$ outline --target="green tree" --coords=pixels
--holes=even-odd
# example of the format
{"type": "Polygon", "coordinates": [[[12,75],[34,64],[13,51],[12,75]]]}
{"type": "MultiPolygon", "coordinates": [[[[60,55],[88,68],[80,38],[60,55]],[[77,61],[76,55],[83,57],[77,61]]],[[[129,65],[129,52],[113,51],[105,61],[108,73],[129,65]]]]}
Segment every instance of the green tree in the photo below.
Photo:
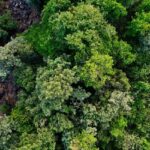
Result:
{"type": "Polygon", "coordinates": [[[64,135],[65,147],[68,150],[77,150],[75,149],[80,150],[82,149],[87,150],[98,150],[98,147],[97,149],[96,144],[97,140],[92,133],[88,133],[88,132],[84,130],[80,133],[74,134],[69,134],[65,137],[64,135]]]}
{"type": "Polygon", "coordinates": [[[21,140],[17,149],[16,147],[16,150],[35,150],[33,149],[40,150],[55,150],[55,139],[53,133],[46,128],[40,128],[42,129],[38,129],[37,134],[29,134],[23,133],[22,137],[21,135],[21,140]]]}
{"type": "MultiPolygon", "coordinates": [[[[17,24],[14,20],[11,15],[11,12],[7,11],[3,13],[1,11],[2,15],[0,17],[0,42],[1,44],[6,42],[9,38],[10,35],[11,37],[11,31],[12,31],[16,30],[17,26],[17,24]]],[[[1,3],[0,5],[2,5],[1,3]]]]}
{"type": "Polygon", "coordinates": [[[84,80],[86,85],[88,86],[95,87],[93,88],[98,89],[105,85],[106,81],[110,80],[111,74],[112,76],[114,72],[112,67],[113,65],[113,61],[111,57],[107,55],[98,55],[97,53],[95,54],[87,61],[86,62],[82,69],[81,70],[81,74],[80,72],[81,76],[80,74],[82,80],[84,80]]]}
{"type": "Polygon", "coordinates": [[[39,68],[37,72],[36,83],[36,91],[38,95],[38,98],[40,102],[41,107],[45,115],[50,115],[52,110],[60,110],[64,101],[68,100],[68,99],[71,95],[73,93],[73,89],[72,84],[77,82],[78,80],[77,76],[76,75],[76,67],[72,68],[69,67],[70,63],[66,62],[66,61],[59,57],[54,60],[50,59],[47,60],[47,65],[48,66],[39,68]]]}

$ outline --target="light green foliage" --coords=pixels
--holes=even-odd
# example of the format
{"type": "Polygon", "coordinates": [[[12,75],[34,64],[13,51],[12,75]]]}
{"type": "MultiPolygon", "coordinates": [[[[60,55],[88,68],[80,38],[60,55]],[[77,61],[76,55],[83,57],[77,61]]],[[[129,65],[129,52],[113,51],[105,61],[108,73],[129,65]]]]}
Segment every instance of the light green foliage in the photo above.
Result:
{"type": "Polygon", "coordinates": [[[139,145],[140,147],[139,142],[139,138],[135,135],[126,134],[124,138],[123,145],[122,144],[122,149],[125,150],[134,149],[132,150],[140,149],[139,145]]]}
{"type": "MultiPolygon", "coordinates": [[[[14,64],[15,64],[15,59],[13,54],[17,51],[14,52],[10,50],[12,49],[8,49],[10,48],[6,45],[5,47],[0,47],[1,49],[0,48],[1,57],[1,61],[3,64],[4,62],[9,64],[7,65],[11,64],[9,65],[14,64]],[[10,62],[9,63],[9,61],[10,61],[10,62]],[[14,62],[13,63],[13,61],[14,61],[14,62]]],[[[16,62],[18,61],[19,63],[19,60],[16,60],[16,62]]],[[[18,63],[16,63],[16,64],[17,64],[18,63]]]]}
{"type": "MultiPolygon", "coordinates": [[[[80,4],[75,7],[72,7],[72,9],[67,11],[64,11],[60,13],[55,13],[51,15],[47,13],[47,9],[52,8],[48,5],[46,6],[43,15],[46,14],[50,15],[48,17],[47,15],[48,21],[46,18],[46,22],[43,21],[44,25],[41,24],[41,28],[40,26],[39,29],[43,28],[43,34],[41,33],[40,37],[42,36],[38,43],[36,43],[39,51],[43,53],[54,55],[54,54],[57,55],[61,53],[67,53],[75,55],[77,55],[78,61],[82,61],[79,58],[84,59],[92,53],[90,52],[97,50],[102,51],[102,50],[107,52],[109,50],[107,50],[110,45],[111,48],[111,42],[110,44],[111,39],[113,39],[116,33],[113,27],[108,24],[107,23],[103,18],[102,14],[99,11],[99,10],[88,4],[80,4]]],[[[30,35],[30,30],[29,32],[29,37],[30,35]]]]}
{"type": "Polygon", "coordinates": [[[14,125],[16,129],[16,131],[20,132],[21,133],[28,132],[32,130],[33,128],[32,124],[31,123],[32,119],[31,121],[32,118],[30,117],[28,112],[24,112],[24,109],[21,110],[19,106],[14,109],[13,110],[11,114],[11,118],[14,120],[14,125]]]}
{"type": "Polygon", "coordinates": [[[23,62],[25,59],[29,59],[27,58],[31,56],[29,55],[33,55],[34,51],[33,52],[33,48],[31,44],[27,42],[23,36],[19,36],[21,37],[18,37],[14,39],[4,46],[8,49],[8,52],[11,56],[11,54],[15,56],[14,57],[21,59],[23,62]]]}
{"type": "Polygon", "coordinates": [[[33,54],[33,51],[31,45],[27,43],[27,42],[23,37],[19,37],[15,39],[14,39],[3,47],[0,47],[0,72],[2,73],[0,73],[3,78],[5,78],[7,75],[12,69],[13,68],[18,66],[18,67],[22,65],[23,63],[22,61],[26,59],[28,59],[26,58],[33,54]]]}
{"type": "Polygon", "coordinates": [[[60,3],[60,7],[55,1],[50,1],[46,6],[43,12],[43,19],[40,25],[30,29],[26,36],[27,40],[32,41],[38,52],[42,53],[44,55],[49,55],[54,57],[62,54],[63,53],[69,54],[75,62],[79,64],[83,64],[87,60],[93,55],[93,53],[99,52],[101,54],[109,54],[113,56],[116,60],[116,62],[123,66],[130,64],[135,60],[135,56],[132,52],[132,47],[125,42],[119,41],[114,27],[107,23],[104,18],[102,13],[94,6],[87,3],[80,3],[76,6],[70,7],[70,9],[64,8],[66,2],[67,3],[66,7],[68,7],[69,3],[68,1],[64,1],[60,3]],[[54,3],[53,6],[49,4],[54,3]],[[54,8],[57,6],[58,10],[54,8]],[[55,11],[52,13],[51,11],[55,11]],[[63,11],[60,10],[63,9],[63,11]]]}
{"type": "Polygon", "coordinates": [[[52,116],[49,121],[50,121],[49,125],[50,129],[55,131],[56,133],[63,132],[64,132],[69,129],[73,128],[73,123],[69,120],[67,116],[63,114],[57,113],[57,114],[52,116]]]}
{"type": "Polygon", "coordinates": [[[96,143],[97,141],[93,134],[91,133],[86,132],[88,131],[83,130],[82,132],[71,136],[72,137],[68,137],[65,139],[66,145],[65,144],[66,150],[83,150],[81,149],[88,150],[98,150],[97,146],[96,148],[96,143]]]}
{"type": "Polygon", "coordinates": [[[31,106],[30,105],[27,100],[27,96],[28,96],[26,92],[20,90],[17,94],[17,99],[16,106],[12,109],[10,117],[12,121],[13,119],[13,128],[16,130],[14,131],[21,134],[26,132],[27,132],[27,133],[32,131],[34,128],[33,122],[33,118],[31,114],[27,108],[27,107],[31,106]]]}
{"type": "Polygon", "coordinates": [[[40,128],[42,129],[38,129],[37,134],[28,134],[24,133],[21,137],[21,142],[20,140],[19,147],[15,149],[18,150],[36,150],[34,149],[39,150],[55,150],[55,139],[53,133],[46,128],[40,128]]]}
{"type": "Polygon", "coordinates": [[[108,103],[106,105],[101,108],[100,109],[99,113],[100,121],[103,127],[103,128],[107,128],[108,125],[109,127],[109,122],[113,121],[113,119],[114,119],[121,115],[121,114],[124,115],[129,113],[131,109],[130,105],[133,101],[132,97],[127,93],[125,92],[117,91],[113,91],[110,98],[108,99],[108,103]]]}
{"type": "Polygon", "coordinates": [[[0,122],[0,149],[5,150],[11,149],[12,147],[12,150],[15,146],[16,139],[15,138],[13,135],[14,134],[12,129],[13,123],[12,121],[11,123],[10,117],[4,116],[2,117],[1,115],[0,122]],[[13,138],[13,142],[12,140],[13,138]]]}
{"type": "Polygon", "coordinates": [[[10,127],[9,119],[8,118],[4,118],[2,119],[1,117],[0,122],[0,148],[4,149],[5,150],[8,148],[7,145],[8,144],[10,139],[11,139],[11,133],[12,131],[10,127]]]}
{"type": "Polygon", "coordinates": [[[13,66],[20,66],[21,63],[19,59],[15,58],[14,54],[13,56],[13,51],[11,51],[7,46],[5,47],[0,47],[0,64],[1,68],[0,66],[1,77],[5,78],[10,70],[13,66]]]}
{"type": "Polygon", "coordinates": [[[125,133],[124,132],[126,126],[127,128],[127,121],[124,117],[120,117],[114,124],[112,129],[111,132],[112,136],[116,137],[117,138],[123,137],[125,133]]]}
{"type": "Polygon", "coordinates": [[[72,84],[77,82],[78,78],[76,77],[76,73],[75,68],[72,68],[72,69],[68,66],[71,64],[67,62],[61,58],[57,58],[54,60],[48,59],[47,62],[47,67],[39,68],[37,73],[36,84],[36,91],[38,95],[38,97],[41,103],[41,107],[45,115],[49,115],[51,110],[60,110],[61,108],[62,103],[70,97],[73,92],[73,87],[71,86],[72,84]]]}
{"type": "Polygon", "coordinates": [[[91,86],[95,88],[96,89],[98,89],[105,85],[106,81],[110,80],[111,74],[112,76],[114,72],[112,66],[113,66],[113,62],[112,57],[111,57],[107,55],[100,55],[97,53],[95,53],[85,64],[81,70],[81,71],[80,75],[82,80],[86,82],[84,83],[88,86],[91,86]]]}
{"type": "Polygon", "coordinates": [[[136,150],[149,150],[150,146],[149,148],[150,144],[148,140],[147,142],[147,140],[143,138],[139,138],[137,135],[126,133],[124,137],[123,142],[121,148],[124,150],[131,150],[129,149],[136,150]]]}
{"type": "Polygon", "coordinates": [[[64,38],[66,39],[68,44],[69,44],[70,49],[73,49],[71,50],[76,51],[75,58],[76,62],[80,63],[84,63],[84,61],[88,59],[92,54],[93,53],[96,51],[98,51],[102,53],[108,53],[109,50],[105,49],[105,47],[103,43],[102,44],[102,40],[99,36],[98,32],[94,30],[88,30],[84,32],[80,31],[79,33],[78,31],[72,34],[66,36],[68,37],[64,38]]]}
{"type": "MultiPolygon", "coordinates": [[[[97,115],[95,120],[97,120],[98,124],[97,137],[99,142],[102,143],[104,149],[107,149],[108,145],[113,148],[118,149],[119,145],[119,141],[120,143],[124,137],[126,130],[125,130],[127,126],[127,118],[123,116],[127,116],[131,114],[131,105],[129,105],[133,103],[133,98],[126,92],[117,91],[113,91],[111,94],[110,98],[106,101],[108,102],[102,105],[101,102],[98,107],[97,105],[97,115]],[[112,140],[115,143],[111,144],[112,140]]],[[[122,149],[122,146],[121,147],[122,149]]]]}
{"type": "Polygon", "coordinates": [[[81,117],[81,121],[83,125],[84,128],[89,132],[94,134],[95,136],[97,133],[97,127],[96,129],[97,125],[97,120],[98,114],[97,109],[94,105],[90,104],[84,104],[83,107],[83,113],[81,117]]]}
{"type": "Polygon", "coordinates": [[[91,5],[86,5],[80,4],[79,6],[75,7],[74,6],[72,11],[69,11],[63,12],[60,14],[56,14],[57,20],[53,20],[52,23],[53,27],[53,31],[52,36],[57,36],[58,42],[57,40],[53,43],[58,44],[54,47],[56,52],[57,48],[58,50],[62,50],[66,48],[69,43],[69,49],[78,50],[77,56],[78,60],[81,59],[85,60],[84,59],[93,52],[91,51],[103,50],[103,45],[107,44],[107,48],[110,43],[106,41],[111,40],[115,34],[115,31],[113,27],[109,25],[105,22],[101,13],[95,8],[91,5]],[[67,34],[68,31],[70,31],[70,34],[67,34]],[[64,38],[65,39],[67,40],[65,42],[64,38]],[[82,58],[82,54],[84,57],[82,58]]]}

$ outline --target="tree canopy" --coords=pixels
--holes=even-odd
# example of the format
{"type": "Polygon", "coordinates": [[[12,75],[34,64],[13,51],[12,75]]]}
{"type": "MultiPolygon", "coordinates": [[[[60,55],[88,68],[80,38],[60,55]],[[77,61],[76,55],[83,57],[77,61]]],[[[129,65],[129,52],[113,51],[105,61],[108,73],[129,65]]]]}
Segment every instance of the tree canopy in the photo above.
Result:
{"type": "MultiPolygon", "coordinates": [[[[59,0],[51,0],[39,1],[31,0],[27,3],[41,12],[41,18],[39,22],[31,26],[24,32],[11,39],[8,43],[0,47],[0,80],[3,82],[7,81],[10,74],[13,78],[13,82],[16,88],[16,104],[8,111],[3,112],[4,116],[0,117],[0,150],[150,150],[150,0],[145,0],[141,1],[137,0],[59,0]]],[[[16,25],[7,12],[5,15],[0,16],[0,38],[4,39],[8,36],[10,31],[16,28],[16,25]]],[[[5,110],[0,107],[0,111],[5,110]]]]}

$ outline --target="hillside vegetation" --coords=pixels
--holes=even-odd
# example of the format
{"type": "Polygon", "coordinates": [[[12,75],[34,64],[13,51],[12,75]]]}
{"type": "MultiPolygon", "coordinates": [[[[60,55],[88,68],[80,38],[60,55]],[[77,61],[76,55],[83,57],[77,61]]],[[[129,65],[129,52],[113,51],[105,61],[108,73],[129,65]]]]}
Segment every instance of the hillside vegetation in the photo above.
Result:
{"type": "Polygon", "coordinates": [[[18,25],[14,15],[11,16],[11,11],[3,12],[0,18],[0,40],[3,46],[0,47],[0,78],[1,82],[5,82],[11,77],[12,82],[15,87],[16,98],[3,102],[0,106],[0,111],[2,114],[0,118],[0,150],[150,150],[150,0],[42,0],[26,0],[27,4],[38,11],[41,15],[40,20],[33,24],[24,31],[16,35],[11,38],[18,25]]]}

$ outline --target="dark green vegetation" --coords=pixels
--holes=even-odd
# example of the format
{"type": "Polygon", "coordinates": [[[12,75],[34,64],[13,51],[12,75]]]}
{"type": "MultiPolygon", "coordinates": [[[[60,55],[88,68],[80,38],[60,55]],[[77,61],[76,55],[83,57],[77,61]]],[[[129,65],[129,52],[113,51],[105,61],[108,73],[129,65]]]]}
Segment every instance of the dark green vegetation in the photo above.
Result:
{"type": "Polygon", "coordinates": [[[16,22],[12,19],[10,12],[8,11],[9,12],[5,12],[1,15],[0,16],[0,45],[4,43],[5,43],[5,41],[9,40],[10,37],[12,33],[16,28],[17,26],[16,22]]]}
{"type": "Polygon", "coordinates": [[[41,19],[40,23],[32,26],[22,35],[14,39],[3,47],[0,47],[0,76],[4,81],[10,73],[14,76],[16,86],[19,87],[17,93],[17,102],[14,108],[5,116],[1,118],[0,125],[0,150],[100,150],[150,150],[150,0],[145,0],[141,1],[135,0],[83,0],[49,0],[45,5],[41,15],[41,19]]]}

